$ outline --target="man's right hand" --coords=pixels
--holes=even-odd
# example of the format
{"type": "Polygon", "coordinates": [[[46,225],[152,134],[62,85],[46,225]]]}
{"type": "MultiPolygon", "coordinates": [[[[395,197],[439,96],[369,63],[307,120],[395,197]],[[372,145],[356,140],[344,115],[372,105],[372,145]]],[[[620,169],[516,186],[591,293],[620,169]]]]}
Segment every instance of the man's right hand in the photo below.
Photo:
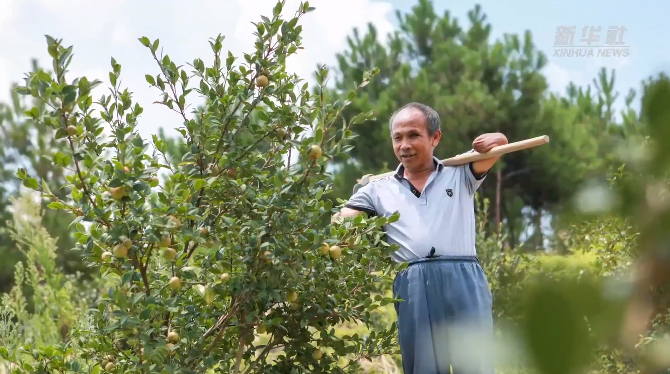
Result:
{"type": "Polygon", "coordinates": [[[334,223],[341,223],[343,219],[357,216],[359,214],[363,212],[349,208],[344,207],[341,211],[335,214],[331,217],[331,224],[334,223]]]}

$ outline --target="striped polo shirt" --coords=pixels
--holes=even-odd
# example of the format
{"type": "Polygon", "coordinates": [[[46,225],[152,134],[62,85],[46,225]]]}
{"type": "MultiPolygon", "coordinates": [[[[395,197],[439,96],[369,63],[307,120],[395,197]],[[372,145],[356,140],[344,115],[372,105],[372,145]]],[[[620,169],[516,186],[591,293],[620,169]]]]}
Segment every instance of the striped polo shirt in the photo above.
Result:
{"type": "Polygon", "coordinates": [[[433,157],[436,166],[421,193],[404,177],[404,167],[400,163],[394,175],[375,180],[360,188],[347,202],[346,207],[365,212],[370,216],[390,216],[396,211],[400,212],[399,220],[385,225],[388,244],[397,244],[400,248],[390,257],[397,262],[405,262],[428,256],[476,256],[475,236],[474,194],[485,179],[486,173],[476,178],[470,163],[458,166],[444,166],[437,157],[433,157]]]}

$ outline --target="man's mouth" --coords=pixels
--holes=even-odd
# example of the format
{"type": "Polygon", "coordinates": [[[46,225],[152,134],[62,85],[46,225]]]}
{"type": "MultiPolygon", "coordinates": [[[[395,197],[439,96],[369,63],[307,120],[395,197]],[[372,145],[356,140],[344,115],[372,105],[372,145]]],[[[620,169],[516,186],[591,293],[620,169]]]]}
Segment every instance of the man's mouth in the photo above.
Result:
{"type": "Polygon", "coordinates": [[[408,159],[415,156],[417,154],[415,153],[413,154],[407,154],[401,155],[401,158],[404,159],[408,159]]]}

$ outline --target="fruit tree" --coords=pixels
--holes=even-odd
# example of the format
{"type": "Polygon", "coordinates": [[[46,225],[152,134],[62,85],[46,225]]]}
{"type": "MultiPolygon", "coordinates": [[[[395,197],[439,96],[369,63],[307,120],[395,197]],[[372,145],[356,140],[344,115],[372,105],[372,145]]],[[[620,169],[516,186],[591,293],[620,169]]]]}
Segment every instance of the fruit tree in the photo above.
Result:
{"type": "MultiPolygon", "coordinates": [[[[345,123],[338,115],[358,93],[350,91],[347,101],[337,101],[325,93],[327,69],[318,69],[314,88],[286,70],[286,58],[301,49],[301,16],[314,9],[305,1],[291,18],[282,18],[283,0],[274,6],[272,18],[263,16],[256,26],[255,49],[239,58],[223,51],[223,35],[210,40],[214,63],[209,67],[198,57],[184,68],[159,51],[159,39],[138,38],[158,65],[156,74],[146,74],[146,82],[160,92],[160,103],[173,112],[188,151],[174,168],[165,153],[165,141],[157,136],[144,140],[137,130],[143,109],[120,84],[122,65],[112,58],[108,92],[95,101],[90,92],[103,82],[66,76],[74,49],[47,35],[48,52],[53,59],[53,73],[40,70],[30,74],[17,92],[43,100],[47,109],[41,113],[36,107],[27,114],[53,127],[62,147],[51,156],[54,164],[68,170],[69,199],[59,199],[41,182],[22,169],[16,173],[25,185],[50,200],[49,208],[71,212],[76,216],[72,227],[89,263],[113,283],[91,308],[89,322],[74,327],[67,345],[43,347],[25,345],[25,352],[6,352],[7,359],[18,364],[17,372],[212,373],[330,373],[355,371],[361,359],[395,351],[395,328],[373,330],[364,336],[338,336],[333,327],[345,322],[371,325],[375,310],[393,300],[374,294],[378,282],[393,270],[380,227],[391,218],[358,218],[333,226],[320,223],[333,212],[332,202],[320,199],[331,190],[326,164],[349,151],[344,142],[353,136],[352,127],[373,116],[365,112],[345,123]],[[187,102],[196,92],[204,100],[201,108],[191,111],[187,102]]],[[[359,87],[366,85],[376,72],[369,71],[359,87]]]]}

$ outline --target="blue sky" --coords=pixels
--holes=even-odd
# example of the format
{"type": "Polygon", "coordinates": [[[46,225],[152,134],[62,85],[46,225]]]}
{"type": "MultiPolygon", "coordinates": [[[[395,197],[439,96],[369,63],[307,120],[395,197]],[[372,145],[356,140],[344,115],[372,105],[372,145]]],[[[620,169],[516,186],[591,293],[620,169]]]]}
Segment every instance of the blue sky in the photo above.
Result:
{"type": "MultiPolygon", "coordinates": [[[[505,33],[523,34],[527,30],[532,31],[535,46],[546,53],[553,67],[547,72],[552,83],[552,90],[563,92],[561,85],[566,79],[580,85],[589,84],[602,66],[616,69],[615,88],[620,92],[618,104],[622,105],[623,98],[630,88],[638,89],[642,80],[661,71],[670,71],[670,43],[663,32],[663,23],[670,14],[670,1],[653,0],[635,1],[630,0],[608,1],[600,0],[574,1],[544,0],[540,1],[520,0],[495,1],[491,0],[471,1],[455,1],[435,0],[434,4],[440,15],[446,10],[459,19],[459,23],[463,26],[467,25],[467,12],[474,8],[475,4],[481,4],[482,8],[493,28],[491,38],[499,38],[505,33]],[[601,36],[604,40],[608,26],[624,26],[628,29],[624,34],[623,42],[630,46],[630,55],[626,58],[553,57],[553,48],[557,26],[577,26],[576,41],[581,35],[581,28],[585,26],[601,26],[601,36]]],[[[415,0],[389,0],[395,8],[405,12],[418,2],[415,0]]]]}
{"type": "MultiPolygon", "coordinates": [[[[110,57],[114,56],[123,67],[123,82],[145,108],[140,129],[143,136],[148,137],[161,126],[171,133],[181,122],[171,111],[150,103],[157,99],[159,93],[147,85],[144,74],[157,74],[157,67],[145,48],[137,41],[138,37],[160,38],[162,45],[173,60],[184,64],[199,56],[207,63],[212,59],[207,39],[220,33],[226,36],[224,47],[238,56],[253,44],[251,21],[259,21],[259,15],[270,12],[277,0],[193,0],[188,5],[182,0],[164,0],[160,2],[125,0],[0,0],[0,101],[9,99],[9,83],[19,81],[30,66],[30,59],[38,58],[43,67],[50,64],[43,35],[49,34],[74,47],[75,56],[70,71],[74,74],[100,79],[107,85],[110,57]]],[[[546,53],[550,62],[545,71],[552,91],[563,93],[567,84],[572,81],[579,85],[589,84],[602,66],[617,69],[616,87],[620,93],[618,106],[630,88],[638,89],[642,80],[663,70],[670,71],[670,45],[661,34],[661,17],[670,13],[670,1],[652,0],[639,1],[625,0],[607,2],[603,0],[577,1],[483,0],[479,2],[493,27],[493,38],[499,38],[505,33],[521,34],[526,30],[531,30],[537,47],[546,53]],[[623,41],[632,48],[628,58],[607,58],[553,57],[553,47],[557,26],[576,26],[578,39],[584,26],[601,26],[603,36],[607,28],[614,25],[627,27],[623,41]]],[[[373,23],[384,36],[393,29],[396,21],[394,11],[408,12],[417,0],[310,0],[317,10],[302,19],[305,50],[289,60],[288,68],[307,80],[313,81],[312,73],[317,64],[336,65],[335,54],[347,48],[346,40],[353,28],[366,29],[368,23],[373,23]]],[[[467,25],[466,14],[477,2],[433,0],[440,15],[448,8],[463,26],[467,25]]],[[[287,0],[284,15],[290,17],[301,0],[287,0]]],[[[103,85],[98,91],[107,93],[103,85]]]]}

